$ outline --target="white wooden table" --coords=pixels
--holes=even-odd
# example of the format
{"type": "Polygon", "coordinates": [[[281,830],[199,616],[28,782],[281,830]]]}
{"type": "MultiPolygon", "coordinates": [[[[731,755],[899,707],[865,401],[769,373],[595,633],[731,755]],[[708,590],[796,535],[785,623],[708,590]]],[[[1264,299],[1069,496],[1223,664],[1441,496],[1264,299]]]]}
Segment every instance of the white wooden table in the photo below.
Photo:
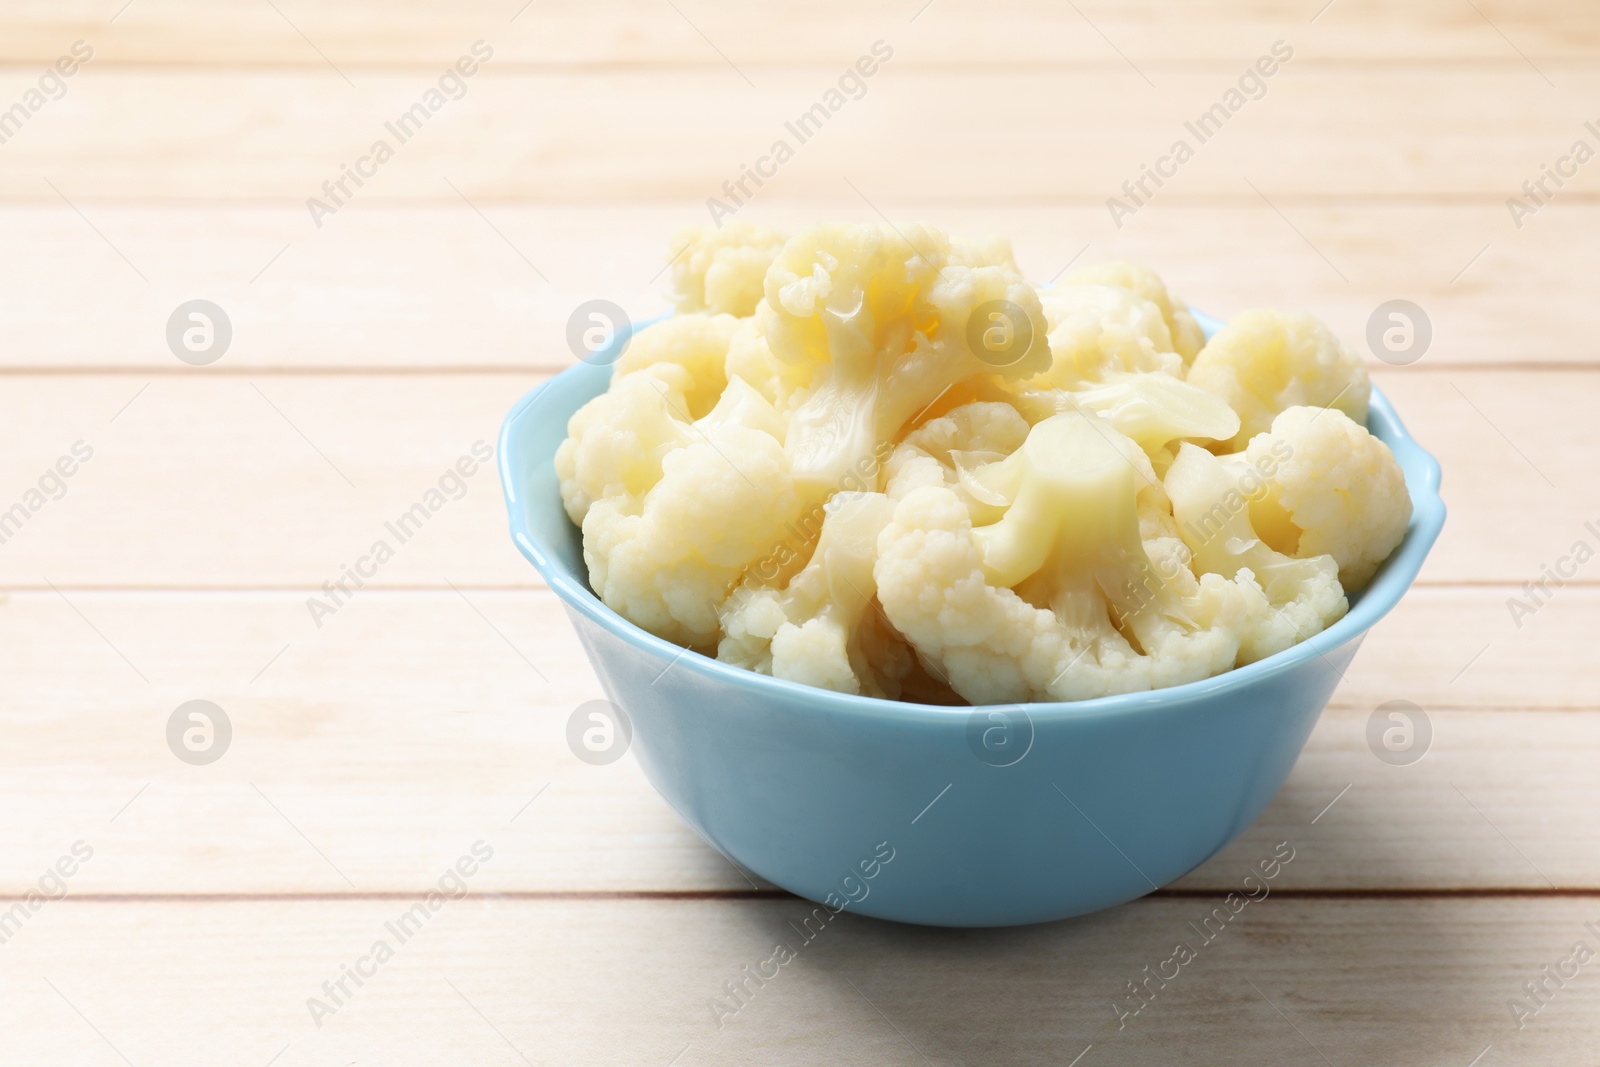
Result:
{"type": "Polygon", "coordinates": [[[1515,620],[1507,603],[1581,541],[1600,549],[1595,278],[1600,266],[1600,163],[1581,166],[1517,225],[1506,201],[1594,132],[1600,8],[1573,0],[1153,2],[844,2],[413,0],[9,0],[0,24],[0,512],[23,505],[0,547],[0,1062],[7,1064],[1076,1064],[1587,1065],[1600,1062],[1600,960],[1576,967],[1574,945],[1600,948],[1600,559],[1515,620]],[[493,470],[481,470],[339,610],[314,622],[306,603],[496,427],[517,395],[570,361],[561,334],[575,304],[599,295],[650,313],[667,239],[880,39],[894,55],[743,210],[776,225],[883,214],[1009,234],[1031,276],[1114,255],[1148,262],[1196,306],[1221,315],[1262,303],[1308,308],[1358,342],[1379,303],[1415,300],[1432,320],[1432,347],[1407,368],[1373,362],[1374,378],[1443,466],[1450,521],[1415,590],[1374,630],[1279,798],[1243,838],[1173,887],[1095,917],[985,933],[906,928],[846,915],[719,1027],[710,1004],[806,909],[794,897],[748,884],[655,796],[631,759],[592,768],[565,747],[566,717],[600,690],[557,604],[509,543],[493,470]],[[1105,204],[1278,41],[1294,56],[1120,229],[1105,204]],[[1119,1029],[1136,981],[1283,840],[1296,849],[1278,884],[1119,1029]],[[308,205],[480,40],[493,53],[429,119],[316,225],[308,205]],[[357,985],[343,974],[480,841],[467,885],[357,985]],[[168,316],[194,298],[223,308],[233,339],[215,363],[190,367],[167,346],[168,316]],[[190,699],[224,708],[233,737],[215,763],[190,766],[167,747],[168,718],[190,699]],[[1432,738],[1421,761],[1394,766],[1368,747],[1369,716],[1391,699],[1424,708],[1432,738]],[[80,40],[94,53],[60,81],[44,74],[80,40]]]}

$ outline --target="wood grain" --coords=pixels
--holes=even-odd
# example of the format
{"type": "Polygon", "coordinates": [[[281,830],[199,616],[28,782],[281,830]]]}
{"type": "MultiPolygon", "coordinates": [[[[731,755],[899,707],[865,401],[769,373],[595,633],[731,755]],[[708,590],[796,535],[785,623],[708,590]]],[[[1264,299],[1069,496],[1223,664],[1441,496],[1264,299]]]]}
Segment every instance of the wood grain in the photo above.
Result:
{"type": "Polygon", "coordinates": [[[1589,963],[1519,1032],[1506,1002],[1583,940],[1594,949],[1597,898],[1304,901],[1270,896],[1247,907],[1207,944],[1195,930],[1221,899],[1143,901],[1076,921],[1011,930],[946,931],[898,926],[841,914],[806,942],[795,930],[811,909],[800,901],[509,901],[475,895],[447,904],[376,969],[368,954],[409,901],[225,902],[184,905],[64,903],[51,904],[5,947],[11,977],[0,1015],[17,1062],[214,1064],[219,1061],[300,1065],[337,1063],[650,1064],[980,1063],[1126,1065],[1274,1063],[1517,1063],[1586,1067],[1600,1036],[1600,987],[1589,963]],[[795,956],[718,1028],[711,1001],[786,942],[795,956]],[[1161,968],[1183,941],[1195,956],[1119,1031],[1116,1005],[1127,1011],[1129,983],[1161,968]],[[306,1001],[362,958],[371,976],[316,1027],[306,1001]]]}
{"type": "Polygon", "coordinates": [[[1374,0],[1339,0],[1336,6],[1278,0],[1250,3],[1210,0],[1182,4],[1087,2],[1071,6],[1028,0],[997,7],[964,0],[911,0],[865,5],[835,0],[765,4],[759,11],[729,0],[695,0],[672,7],[643,0],[621,0],[598,10],[577,0],[483,0],[455,5],[403,2],[278,0],[279,13],[247,0],[143,0],[118,16],[126,0],[16,0],[0,18],[0,61],[27,64],[52,61],[64,44],[80,37],[93,41],[104,62],[172,66],[223,65],[293,66],[319,69],[427,65],[450,62],[455,42],[492,34],[504,62],[543,65],[602,64],[726,67],[719,51],[741,66],[851,61],[854,42],[894,33],[920,63],[943,65],[1087,64],[1126,67],[1119,51],[1140,66],[1252,59],[1262,45],[1280,36],[1292,39],[1308,58],[1332,61],[1442,62],[1467,60],[1527,66],[1518,51],[1544,66],[1600,53],[1600,22],[1592,7],[1575,0],[1527,5],[1485,1],[1469,6],[1442,0],[1416,0],[1401,6],[1374,0]]]}
{"type": "MultiPolygon", "coordinates": [[[[2,368],[189,371],[166,346],[165,323],[179,303],[201,296],[222,305],[234,326],[231,347],[205,374],[410,368],[556,370],[572,361],[563,339],[567,319],[579,303],[602,295],[643,320],[665,309],[667,247],[678,229],[710,222],[702,202],[540,206],[507,202],[479,203],[483,218],[458,199],[452,204],[354,203],[317,230],[301,205],[138,206],[89,203],[83,218],[63,204],[0,207],[0,234],[14,253],[0,261],[2,368]]],[[[1367,322],[1377,306],[1398,296],[1420,304],[1430,319],[1433,339],[1417,371],[1462,364],[1596,363],[1591,338],[1600,326],[1591,302],[1570,299],[1570,278],[1600,272],[1600,207],[1577,200],[1558,200],[1517,230],[1502,205],[1297,204],[1289,222],[1263,203],[1201,206],[1160,201],[1116,230],[1101,205],[932,205],[886,193],[877,203],[894,216],[924,218],[954,232],[1007,234],[1028,276],[1045,283],[1071,265],[1124,257],[1151,265],[1192,305],[1222,317],[1253,306],[1309,309],[1365,352],[1367,322]]],[[[873,212],[841,185],[844,197],[755,204],[751,216],[791,230],[829,217],[871,221],[873,212]]]]}
{"type": "MultiPolygon", "coordinates": [[[[371,70],[349,85],[331,70],[84,67],[65,96],[36,113],[5,143],[0,198],[52,204],[132,199],[163,202],[274,200],[306,208],[306,202],[459,201],[447,180],[472,200],[605,203],[634,199],[704,202],[786,138],[792,153],[757,199],[843,197],[852,182],[871,203],[1073,202],[1101,207],[1184,137],[1194,152],[1141,213],[1188,200],[1294,208],[1306,196],[1361,203],[1446,197],[1496,209],[1585,134],[1582,100],[1600,90],[1600,76],[1587,66],[1560,72],[1570,104],[1526,66],[1286,66],[1207,140],[1185,129],[1236,85],[1239,62],[1173,69],[1153,89],[1131,68],[961,69],[896,68],[891,60],[808,139],[785,128],[837,85],[839,66],[774,67],[751,85],[732,69],[695,67],[664,78],[651,69],[539,70],[486,66],[407,139],[386,129],[437,85],[435,71],[371,70]],[[369,180],[336,201],[322,187],[348,167],[364,166],[369,180]],[[362,163],[381,139],[394,154],[379,166],[362,163]],[[937,135],[895,139],[899,131],[931,125],[937,135]],[[1094,100],[1092,111],[1065,102],[1094,100]]],[[[0,82],[0,100],[20,98],[36,79],[31,71],[10,67],[0,82]]],[[[1592,198],[1594,177],[1581,170],[1557,201],[1592,198]]]]}

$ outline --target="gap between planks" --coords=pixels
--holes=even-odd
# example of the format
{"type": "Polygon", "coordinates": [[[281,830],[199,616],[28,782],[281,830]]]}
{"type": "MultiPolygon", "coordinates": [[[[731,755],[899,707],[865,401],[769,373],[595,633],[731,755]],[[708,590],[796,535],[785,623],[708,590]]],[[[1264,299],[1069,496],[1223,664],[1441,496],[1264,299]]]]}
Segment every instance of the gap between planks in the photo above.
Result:
{"type": "MultiPolygon", "coordinates": [[[[375,377],[557,375],[576,364],[510,364],[424,365],[238,365],[209,368],[124,365],[0,365],[0,377],[130,377],[134,378],[271,377],[375,377]]],[[[1453,373],[1600,373],[1600,360],[1565,361],[1524,361],[1508,360],[1465,363],[1439,363],[1406,367],[1369,366],[1369,372],[1383,377],[1453,373]]]]}
{"type": "MultiPolygon", "coordinates": [[[[896,59],[895,69],[942,73],[984,74],[1106,72],[1121,75],[1129,70],[1126,60],[1091,57],[1054,59],[896,59]]],[[[495,60],[492,70],[509,74],[565,76],[576,74],[717,72],[726,68],[722,59],[642,60],[495,60]]],[[[1295,55],[1294,68],[1363,73],[1382,68],[1449,70],[1527,70],[1527,58],[1425,56],[1309,57],[1295,55]]],[[[173,72],[230,75],[257,73],[303,73],[325,78],[328,68],[323,60],[242,60],[230,63],[205,61],[109,59],[94,58],[95,71],[173,72]]],[[[1140,66],[1147,71],[1182,73],[1235,72],[1242,66],[1243,59],[1141,59],[1140,66]]],[[[441,62],[420,60],[342,60],[343,69],[376,73],[416,73],[425,77],[439,73],[441,62]]],[[[752,71],[829,71],[850,60],[842,51],[836,64],[819,59],[786,61],[759,59],[742,60],[739,66],[752,71]]],[[[1545,69],[1583,73],[1591,69],[1600,56],[1600,52],[1590,55],[1529,55],[1545,69]]],[[[41,54],[37,60],[14,59],[0,62],[0,73],[38,74],[39,65],[51,63],[57,56],[41,54]]]]}
{"type": "MultiPolygon", "coordinates": [[[[1328,208],[1408,207],[1423,208],[1484,207],[1503,210],[1506,199],[1497,193],[1438,190],[1418,193],[1284,190],[1273,193],[1273,203],[1328,208]]],[[[650,195],[637,193],[592,196],[482,193],[472,196],[477,207],[560,209],[620,209],[683,208],[687,203],[697,211],[703,203],[683,194],[650,195]]],[[[74,203],[91,203],[104,208],[147,208],[188,210],[262,208],[304,210],[304,201],[277,195],[249,194],[232,197],[204,197],[189,195],[102,195],[89,192],[74,195],[74,203]]],[[[955,191],[924,195],[913,192],[896,192],[892,203],[911,209],[994,209],[997,197],[993,191],[971,194],[955,191]]],[[[1105,209],[1104,196],[1071,192],[1044,194],[1025,192],[1003,195],[1004,206],[1009,209],[1105,209]]],[[[1164,193],[1161,202],[1179,207],[1214,208],[1240,207],[1261,208],[1261,200],[1255,193],[1164,193]]],[[[459,205],[459,198],[398,193],[370,196],[370,200],[392,210],[431,209],[459,205]]],[[[770,203],[775,208],[838,212],[839,200],[814,193],[799,193],[770,203]]],[[[0,195],[0,209],[54,207],[61,202],[47,192],[37,196],[0,195]]],[[[1561,190],[1563,204],[1600,205],[1600,191],[1561,190]]]]}
{"type": "MultiPolygon", "coordinates": [[[[1600,887],[1401,887],[1389,888],[1289,887],[1274,889],[1270,895],[1307,900],[1480,899],[1600,899],[1600,887]]],[[[199,892],[89,893],[71,894],[56,901],[84,904],[239,903],[296,902],[311,903],[415,900],[427,890],[330,892],[199,892]]],[[[791,899],[801,901],[805,899],[776,887],[768,889],[640,890],[533,890],[489,891],[469,894],[484,901],[682,901],[791,899]]],[[[1164,887],[1125,903],[1165,899],[1213,899],[1228,895],[1226,889],[1164,887]]],[[[25,894],[0,894],[0,906],[25,902],[25,894]]]]}

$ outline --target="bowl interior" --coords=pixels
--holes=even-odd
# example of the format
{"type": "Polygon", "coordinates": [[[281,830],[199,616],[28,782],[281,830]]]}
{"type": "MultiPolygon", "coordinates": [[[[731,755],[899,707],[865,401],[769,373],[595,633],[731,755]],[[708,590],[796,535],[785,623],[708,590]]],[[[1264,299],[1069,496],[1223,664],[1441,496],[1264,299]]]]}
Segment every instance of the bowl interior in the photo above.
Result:
{"type": "MultiPolygon", "coordinates": [[[[579,531],[569,520],[562,506],[552,457],[566,434],[567,419],[584,403],[607,388],[612,372],[611,364],[578,363],[530,391],[512,408],[501,430],[498,461],[513,539],[563,601],[638,647],[650,648],[667,658],[678,657],[682,649],[644,631],[603,605],[589,588],[579,531]]],[[[1435,458],[1414,441],[1381,391],[1374,385],[1367,427],[1392,449],[1402,469],[1413,501],[1413,515],[1405,538],[1362,592],[1352,597],[1349,613],[1323,633],[1269,658],[1200,682],[1189,683],[1189,688],[1241,684],[1264,673],[1274,672],[1313,655],[1324,655],[1359,636],[1393,608],[1417,574],[1444,522],[1445,508],[1439,495],[1440,469],[1435,458]]],[[[682,657],[696,668],[722,674],[742,688],[751,684],[791,687],[797,684],[751,673],[692,653],[682,657]]],[[[1148,694],[1127,694],[1067,705],[1033,705],[1040,710],[1053,707],[1087,712],[1144,704],[1148,694]]],[[[904,710],[922,706],[838,693],[823,697],[904,710]]],[[[1208,338],[1221,323],[1197,313],[1208,338]]],[[[950,709],[927,709],[943,714],[950,709]]]]}

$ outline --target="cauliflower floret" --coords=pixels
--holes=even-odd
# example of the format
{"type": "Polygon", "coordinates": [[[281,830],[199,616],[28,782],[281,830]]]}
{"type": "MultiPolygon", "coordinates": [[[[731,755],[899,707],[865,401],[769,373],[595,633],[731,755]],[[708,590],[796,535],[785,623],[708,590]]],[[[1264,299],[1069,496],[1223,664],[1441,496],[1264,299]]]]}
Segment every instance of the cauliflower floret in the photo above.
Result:
{"type": "MultiPolygon", "coordinates": [[[[1032,429],[1016,409],[1001,402],[982,401],[956,408],[909,434],[887,464],[887,495],[896,500],[922,485],[942,485],[956,493],[966,505],[975,527],[997,522],[1014,501],[1024,479],[1029,460],[1018,452],[1032,429]]],[[[1121,433],[1107,433],[1108,442],[1124,451],[1135,475],[1136,499],[1141,541],[1177,537],[1170,502],[1149,457],[1121,433]]],[[[1086,410],[1065,404],[1063,412],[1086,410]]]]}
{"type": "Polygon", "coordinates": [[[684,367],[666,362],[620,379],[614,378],[610,389],[587,402],[568,421],[568,436],[558,447],[553,460],[565,509],[574,523],[581,525],[594,501],[611,496],[641,496],[661,478],[663,456],[686,443],[685,427],[687,407],[685,393],[694,386],[693,377],[684,367]],[[685,414],[674,417],[674,409],[685,414]]]}
{"type": "Polygon", "coordinates": [[[1234,581],[1248,599],[1248,616],[1241,628],[1240,664],[1258,661],[1320,632],[1344,615],[1348,605],[1339,581],[1337,564],[1329,554],[1297,559],[1276,551],[1260,539],[1251,522],[1250,500],[1263,494],[1263,475],[1242,457],[1217,457],[1193,444],[1182,445],[1164,480],[1180,535],[1192,554],[1192,566],[1204,577],[1215,575],[1234,581]]]}
{"type": "Polygon", "coordinates": [[[774,230],[736,219],[721,228],[690,227],[682,231],[673,239],[672,282],[675,305],[679,313],[700,311],[725,312],[741,318],[750,316],[762,295],[765,273],[785,242],[784,235],[774,230]]]}
{"type": "Polygon", "coordinates": [[[1292,407],[1277,415],[1269,432],[1253,437],[1245,452],[1248,462],[1264,473],[1266,492],[1251,503],[1251,520],[1266,542],[1284,554],[1304,558],[1328,553],[1338,563],[1340,582],[1348,592],[1361,590],[1405,535],[1413,508],[1401,469],[1387,445],[1335,408],[1292,407]]]}
{"type": "Polygon", "coordinates": [[[1066,285],[1109,285],[1124,288],[1157,306],[1169,332],[1172,347],[1182,358],[1185,364],[1191,363],[1205,343],[1204,333],[1184,302],[1169,293],[1161,278],[1149,268],[1123,261],[1112,261],[1084,267],[1065,278],[1066,285]]]}
{"type": "Polygon", "coordinates": [[[1238,432],[1238,418],[1226,401],[1182,380],[1183,358],[1173,350],[1173,340],[1160,306],[1129,288],[1112,284],[1071,284],[1044,289],[1039,296],[1050,328],[1051,365],[1041,373],[1018,382],[980,381],[974,394],[984,399],[1005,398],[1033,424],[1065,411],[1088,409],[1108,419],[1119,431],[1139,442],[1153,460],[1169,442],[1180,439],[1228,440],[1238,432]]]}
{"type": "Polygon", "coordinates": [[[725,368],[731,341],[741,323],[731,315],[690,313],[677,315],[643,329],[632,337],[615,365],[614,376],[619,378],[657,364],[668,363],[680,365],[690,373],[693,383],[684,396],[690,418],[699,418],[714,406],[728,383],[725,368]]]}
{"type": "Polygon", "coordinates": [[[1073,388],[1087,381],[1102,381],[1114,373],[1158,371],[1181,377],[1185,361],[1174,349],[1171,334],[1158,306],[1130,290],[1115,285],[1071,284],[1048,287],[1039,294],[1048,325],[1052,366],[1026,383],[1029,388],[1073,388]]]}
{"type": "Polygon", "coordinates": [[[1009,404],[994,402],[976,402],[957,407],[908,434],[890,456],[885,466],[887,495],[897,500],[921,485],[944,485],[962,498],[976,522],[992,522],[1000,516],[992,491],[972,480],[976,470],[1012,455],[1030,432],[1028,422],[1009,404]]]}
{"type": "Polygon", "coordinates": [[[742,380],[734,380],[709,415],[691,423],[683,402],[689,374],[677,364],[658,364],[623,379],[574,415],[555,461],[564,501],[583,532],[584,555],[592,589],[610,608],[656,635],[694,648],[713,648],[720,633],[718,609],[743,571],[781,539],[783,529],[798,517],[802,503],[790,477],[788,458],[777,438],[782,426],[770,405],[742,380]]]}
{"type": "Polygon", "coordinates": [[[1158,570],[1140,542],[1132,442],[1115,443],[1115,431],[1093,415],[1070,412],[1035,426],[1016,456],[1021,479],[1001,520],[975,529],[961,498],[945,487],[925,486],[912,491],[896,505],[894,519],[879,537],[878,590],[885,613],[925,659],[938,666],[959,694],[974,703],[1079,699],[1170,685],[1210,676],[1234,665],[1246,606],[1237,586],[1213,574],[1198,580],[1181,566],[1169,575],[1158,570]]]}
{"type": "Polygon", "coordinates": [[[1303,313],[1267,310],[1241,312],[1211,338],[1192,364],[1186,380],[1226,400],[1239,416],[1242,426],[1230,443],[1230,451],[1241,451],[1252,437],[1269,429],[1276,415],[1292,405],[1335,407],[1364,425],[1370,396],[1370,378],[1358,354],[1315,318],[1303,313]]]}
{"type": "Polygon", "coordinates": [[[793,405],[803,398],[805,388],[811,377],[812,369],[803,364],[777,358],[773,353],[763,329],[763,323],[770,320],[771,313],[764,300],[759,303],[754,318],[742,319],[730,340],[725,366],[726,376],[743,378],[771,403],[787,425],[788,416],[793,405]]]}
{"type": "MultiPolygon", "coordinates": [[[[593,501],[612,494],[640,495],[660,477],[662,456],[693,438],[683,424],[708,414],[728,387],[725,366],[730,345],[740,328],[740,321],[728,315],[685,314],[674,317],[640,331],[631,340],[614,366],[610,389],[586,403],[569,421],[568,436],[558,447],[554,461],[565,507],[574,523],[581,524],[593,501]]],[[[781,421],[770,421],[763,428],[782,437],[781,421]]]]}
{"type": "Polygon", "coordinates": [[[1038,334],[1003,367],[995,365],[991,352],[975,352],[969,343],[969,321],[981,306],[1000,299],[1012,303],[1035,323],[1044,319],[1036,293],[1012,266],[951,264],[951,244],[944,234],[930,227],[827,224],[807,230],[790,241],[767,273],[765,302],[758,315],[774,357],[807,368],[807,387],[778,405],[790,413],[786,439],[797,483],[813,494],[824,495],[849,472],[875,469],[877,444],[898,439],[905,426],[954,386],[979,376],[1026,377],[1048,366],[1049,348],[1038,334]]]}
{"type": "Polygon", "coordinates": [[[1001,266],[1016,270],[1016,265],[1010,240],[993,234],[980,237],[969,237],[951,236],[948,262],[952,265],[973,267],[982,266],[1001,266]]]}
{"type": "Polygon", "coordinates": [[[781,590],[761,587],[759,577],[751,574],[722,607],[721,622],[726,635],[718,646],[717,658],[781,678],[841,692],[898,697],[901,679],[911,671],[910,651],[877,623],[876,587],[873,575],[878,535],[890,519],[894,505],[879,493],[841,492],[828,502],[820,536],[808,564],[781,590]]]}

